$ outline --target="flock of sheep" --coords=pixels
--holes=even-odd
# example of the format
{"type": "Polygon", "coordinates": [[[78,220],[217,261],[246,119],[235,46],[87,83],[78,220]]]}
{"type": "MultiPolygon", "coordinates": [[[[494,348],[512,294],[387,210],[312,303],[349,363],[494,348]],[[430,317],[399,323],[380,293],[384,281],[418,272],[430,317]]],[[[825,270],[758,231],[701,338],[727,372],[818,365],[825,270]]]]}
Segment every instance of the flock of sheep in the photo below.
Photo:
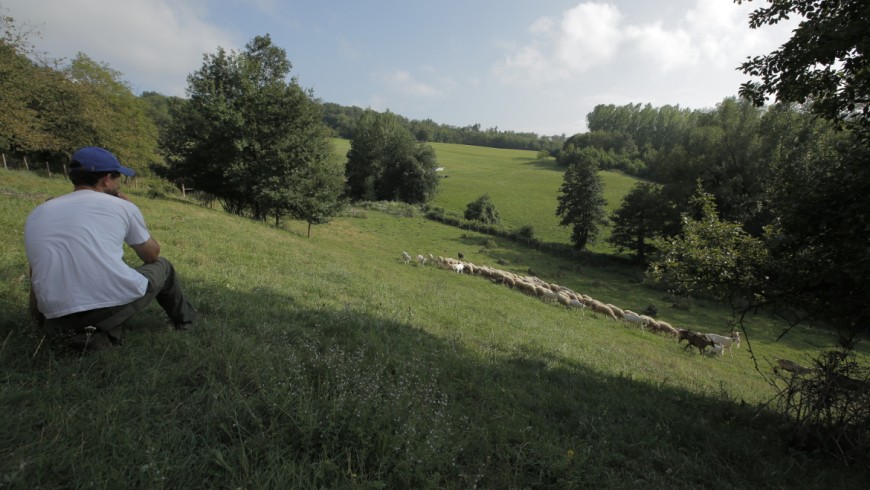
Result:
{"type": "MultiPolygon", "coordinates": [[[[566,287],[549,283],[535,276],[524,276],[487,266],[479,266],[466,261],[429,254],[428,258],[417,254],[416,263],[420,265],[432,264],[455,272],[482,276],[495,283],[502,284],[547,302],[557,303],[570,308],[587,309],[597,314],[613,320],[640,327],[642,329],[677,337],[678,343],[687,340],[684,350],[692,346],[696,346],[701,354],[707,352],[712,355],[723,355],[726,348],[733,358],[731,347],[740,345],[740,332],[732,332],[727,336],[709,333],[705,334],[675,327],[664,321],[621,308],[609,303],[604,303],[584,294],[577,293],[566,287]]],[[[406,264],[416,261],[408,253],[403,251],[402,259],[406,264]]]]}

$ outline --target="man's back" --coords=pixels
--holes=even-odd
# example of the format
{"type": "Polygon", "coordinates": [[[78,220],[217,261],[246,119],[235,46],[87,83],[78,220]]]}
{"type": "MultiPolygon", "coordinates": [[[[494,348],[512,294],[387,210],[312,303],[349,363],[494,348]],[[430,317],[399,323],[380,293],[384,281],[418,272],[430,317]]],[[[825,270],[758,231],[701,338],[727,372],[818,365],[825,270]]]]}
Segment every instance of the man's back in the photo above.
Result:
{"type": "Polygon", "coordinates": [[[33,271],[32,279],[40,310],[49,319],[77,312],[124,304],[144,295],[148,283],[147,279],[123,262],[123,243],[136,244],[144,242],[150,237],[141,214],[136,206],[129,202],[107,194],[88,190],[79,190],[43,203],[32,212],[25,225],[25,248],[33,271]]]}

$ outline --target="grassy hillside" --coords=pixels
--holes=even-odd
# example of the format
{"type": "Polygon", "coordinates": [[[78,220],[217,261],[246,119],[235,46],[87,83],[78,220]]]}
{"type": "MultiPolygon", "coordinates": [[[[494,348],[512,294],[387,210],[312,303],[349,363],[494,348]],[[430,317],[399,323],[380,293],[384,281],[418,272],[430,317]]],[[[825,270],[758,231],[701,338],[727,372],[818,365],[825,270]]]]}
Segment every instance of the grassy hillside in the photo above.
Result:
{"type": "MultiPolygon", "coordinates": [[[[314,229],[312,239],[305,239],[305,224],[292,222],[286,230],[231,216],[178,199],[152,200],[143,188],[130,191],[167,257],[174,261],[202,317],[192,332],[173,332],[156,305],[129,321],[124,346],[86,357],[65,351],[37,332],[26,319],[27,267],[22,244],[22,226],[29,211],[47,197],[68,192],[69,182],[10,171],[0,177],[0,230],[8,239],[0,254],[0,364],[3,368],[0,477],[7,487],[290,488],[571,488],[647,486],[677,488],[863,488],[867,469],[841,467],[837,461],[787,450],[777,434],[777,419],[755,406],[768,400],[771,391],[743,348],[720,359],[685,351],[672,339],[629,328],[589,313],[553,306],[477,277],[401,263],[400,252],[447,254],[462,248],[471,262],[494,265],[501,258],[515,272],[527,271],[632,310],[658,304],[663,318],[676,325],[724,333],[728,312],[714,304],[696,303],[692,311],[670,310],[661,293],[641,286],[632,273],[619,269],[583,269],[507,242],[483,249],[485,237],[414,217],[398,217],[387,212],[359,211],[314,229]]],[[[801,359],[834,342],[830,335],[805,328],[774,344],[780,326],[762,315],[749,320],[755,354],[801,359]]]]}
{"type": "MultiPolygon", "coordinates": [[[[468,203],[485,193],[490,195],[501,215],[503,225],[508,229],[516,229],[526,225],[534,226],[535,236],[546,242],[570,244],[571,229],[559,226],[559,219],[555,214],[557,203],[556,198],[563,179],[564,168],[558,166],[553,158],[538,158],[535,152],[524,150],[508,150],[464,145],[431,143],[436,152],[438,164],[444,167],[438,193],[431,204],[462,215],[468,203]]],[[[616,172],[605,171],[600,174],[603,180],[608,212],[619,207],[622,198],[638,179],[616,172]]],[[[609,227],[602,231],[599,242],[588,248],[595,252],[612,252],[612,247],[603,240],[609,235],[609,227]]],[[[335,139],[336,153],[344,156],[349,148],[348,140],[335,139]]]]}

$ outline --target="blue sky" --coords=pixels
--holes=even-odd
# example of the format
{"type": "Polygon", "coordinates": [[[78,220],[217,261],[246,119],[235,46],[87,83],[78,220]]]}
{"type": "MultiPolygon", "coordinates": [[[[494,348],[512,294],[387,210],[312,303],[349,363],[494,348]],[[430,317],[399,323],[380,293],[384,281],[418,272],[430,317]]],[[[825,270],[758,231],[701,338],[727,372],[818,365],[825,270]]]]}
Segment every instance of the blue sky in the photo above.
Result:
{"type": "Polygon", "coordinates": [[[137,94],[147,90],[184,97],[187,75],[201,67],[203,54],[216,52],[218,47],[239,51],[256,35],[270,34],[275,44],[285,49],[299,83],[324,101],[390,111],[412,119],[427,119],[459,127],[479,123],[483,128],[569,135],[585,130],[585,116],[598,104],[647,103],[697,109],[712,107],[725,97],[734,95],[746,77],[735,69],[748,56],[768,53],[788,39],[795,20],[755,31],[748,28],[748,12],[762,2],[737,5],[731,0],[536,0],[444,0],[434,1],[394,0],[0,0],[0,12],[36,29],[41,34],[30,41],[53,58],[72,58],[78,51],[119,71],[137,94]]]}

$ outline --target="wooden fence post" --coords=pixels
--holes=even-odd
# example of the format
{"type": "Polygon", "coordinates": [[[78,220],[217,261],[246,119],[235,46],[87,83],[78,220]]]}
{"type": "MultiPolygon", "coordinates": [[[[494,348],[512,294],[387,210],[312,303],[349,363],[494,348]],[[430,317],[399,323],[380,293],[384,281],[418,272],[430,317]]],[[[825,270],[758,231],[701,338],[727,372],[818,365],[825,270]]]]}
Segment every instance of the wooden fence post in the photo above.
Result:
{"type": "Polygon", "coordinates": [[[49,165],[49,164],[46,160],[45,164],[48,176],[48,178],[51,178],[51,173],[49,165]]]}
{"type": "Polygon", "coordinates": [[[26,170],[29,171],[29,166],[27,162],[26,155],[23,159],[25,166],[26,170]]]}
{"type": "Polygon", "coordinates": [[[6,170],[8,170],[7,162],[6,161],[5,154],[2,154],[2,158],[5,171],[6,170]]]}

